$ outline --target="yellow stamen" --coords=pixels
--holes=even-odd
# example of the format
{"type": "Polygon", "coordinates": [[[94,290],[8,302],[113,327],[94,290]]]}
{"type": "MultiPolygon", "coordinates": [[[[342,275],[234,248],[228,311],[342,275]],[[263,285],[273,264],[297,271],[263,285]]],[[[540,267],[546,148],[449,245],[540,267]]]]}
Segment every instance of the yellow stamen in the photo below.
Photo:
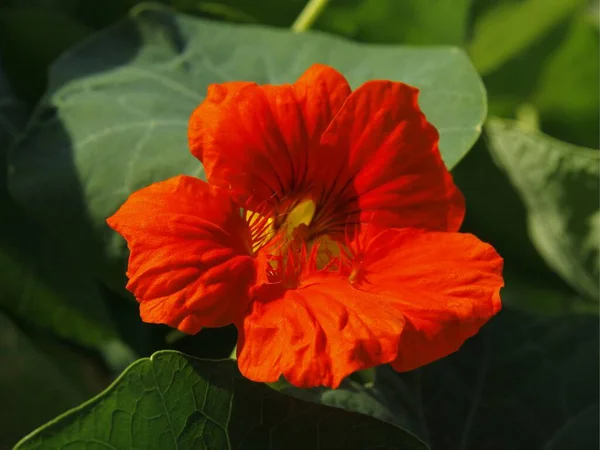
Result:
{"type": "Polygon", "coordinates": [[[257,213],[250,211],[245,211],[245,219],[249,226],[253,230],[252,245],[252,251],[256,252],[274,237],[275,233],[273,225],[274,220],[271,218],[266,218],[257,213]]]}
{"type": "Polygon", "coordinates": [[[287,243],[299,239],[305,241],[308,237],[308,227],[312,220],[316,210],[316,204],[311,200],[304,200],[299,203],[285,216],[284,221],[278,228],[278,230],[275,229],[276,221],[272,218],[267,218],[255,212],[249,211],[245,211],[245,219],[250,227],[253,231],[252,242],[252,251],[255,252],[272,240],[278,231],[283,232],[282,236],[287,243]]]}
{"type": "Polygon", "coordinates": [[[312,263],[316,269],[321,270],[327,268],[340,257],[341,250],[338,242],[325,235],[315,235],[311,229],[311,224],[316,214],[316,203],[311,200],[304,200],[298,203],[286,213],[272,218],[268,218],[255,212],[246,212],[245,217],[252,231],[252,249],[254,253],[260,252],[266,259],[266,271],[273,271],[272,276],[277,272],[286,286],[296,286],[300,272],[294,273],[298,270],[302,270],[306,257],[315,258],[312,263]]]}
{"type": "Polygon", "coordinates": [[[295,229],[303,225],[307,227],[309,226],[314,216],[316,209],[315,203],[311,200],[304,200],[293,208],[287,216],[284,225],[287,229],[286,231],[289,238],[291,237],[295,229]]]}

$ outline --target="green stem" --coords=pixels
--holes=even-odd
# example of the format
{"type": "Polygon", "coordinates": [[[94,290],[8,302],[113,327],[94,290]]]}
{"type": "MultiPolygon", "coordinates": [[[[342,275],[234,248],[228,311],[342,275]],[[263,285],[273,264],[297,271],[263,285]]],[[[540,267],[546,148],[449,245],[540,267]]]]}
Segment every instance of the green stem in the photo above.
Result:
{"type": "Polygon", "coordinates": [[[179,331],[175,329],[173,329],[168,332],[165,336],[165,342],[168,344],[172,344],[188,336],[188,335],[179,331]]]}
{"type": "Polygon", "coordinates": [[[229,357],[229,359],[237,360],[237,344],[233,349],[229,357]]]}
{"type": "Polygon", "coordinates": [[[539,117],[538,113],[536,109],[532,104],[527,103],[519,105],[516,111],[516,118],[519,123],[520,128],[521,128],[525,131],[534,132],[539,131],[539,117]]]}
{"type": "Polygon", "coordinates": [[[308,0],[306,5],[294,22],[291,27],[293,32],[303,32],[310,28],[314,23],[318,17],[322,12],[326,6],[329,0],[308,0]]]}

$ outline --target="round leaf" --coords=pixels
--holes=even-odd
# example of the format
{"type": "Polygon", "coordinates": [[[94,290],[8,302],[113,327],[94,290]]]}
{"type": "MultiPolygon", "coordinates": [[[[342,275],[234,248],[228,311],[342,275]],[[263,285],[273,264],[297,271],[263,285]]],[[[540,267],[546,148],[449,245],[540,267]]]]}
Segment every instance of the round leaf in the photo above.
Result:
{"type": "Polygon", "coordinates": [[[46,448],[66,448],[93,442],[95,446],[106,448],[159,450],[180,449],[262,449],[266,450],[287,449],[402,450],[426,450],[427,446],[410,433],[398,427],[361,414],[302,401],[280,393],[262,384],[251,382],[240,375],[233,360],[213,361],[195,359],[174,351],[164,351],[138,361],[129,367],[113,385],[97,397],[51,422],[27,437],[16,446],[15,450],[46,448]]]}
{"type": "Polygon", "coordinates": [[[202,100],[209,84],[233,80],[251,80],[260,83],[291,83],[314,62],[327,63],[344,73],[355,88],[369,79],[387,79],[403,81],[421,88],[420,103],[427,116],[438,129],[441,136],[440,147],[446,164],[451,168],[465,155],[479,135],[486,110],[485,94],[481,81],[465,54],[457,48],[423,48],[360,45],[318,33],[293,34],[287,31],[253,26],[239,26],[202,20],[160,8],[146,6],[138,9],[122,22],[93,37],[60,58],[51,70],[49,91],[27,133],[10,157],[10,186],[13,194],[22,207],[48,227],[62,232],[69,242],[105,267],[107,261],[122,263],[126,254],[125,243],[105,226],[105,219],[117,210],[130,193],[149,184],[178,174],[203,175],[202,166],[189,153],[187,147],[187,125],[190,114],[202,100]]]}

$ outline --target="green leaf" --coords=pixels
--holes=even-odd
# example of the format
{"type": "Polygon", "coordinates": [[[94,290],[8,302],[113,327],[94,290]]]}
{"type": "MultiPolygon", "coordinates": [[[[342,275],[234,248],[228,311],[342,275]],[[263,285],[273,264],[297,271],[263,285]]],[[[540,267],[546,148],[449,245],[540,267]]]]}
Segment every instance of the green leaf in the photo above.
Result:
{"type": "Polygon", "coordinates": [[[99,347],[118,337],[95,280],[78,266],[76,258],[65,253],[65,247],[25,217],[14,204],[6,189],[6,152],[22,131],[27,117],[25,105],[13,95],[0,70],[0,206],[3,216],[0,226],[0,305],[22,320],[53,331],[58,335],[83,345],[99,347]]]}
{"type": "Polygon", "coordinates": [[[599,404],[596,403],[581,412],[566,423],[556,434],[543,450],[570,450],[574,449],[583,450],[595,450],[600,447],[599,434],[599,424],[600,420],[599,413],[599,404]]]}
{"type": "Polygon", "coordinates": [[[322,30],[345,35],[361,41],[372,42],[383,42],[420,45],[454,45],[461,46],[465,43],[471,0],[355,0],[342,2],[331,2],[317,22],[316,27],[322,30]]]}
{"type": "Polygon", "coordinates": [[[116,331],[95,281],[88,275],[77,270],[76,266],[50,239],[44,240],[39,236],[28,234],[41,231],[24,219],[18,221],[13,215],[8,222],[0,225],[0,230],[3,234],[0,242],[0,305],[25,322],[50,330],[62,337],[82,345],[101,349],[118,338],[116,331]],[[28,227],[25,229],[15,230],[20,227],[28,227]]]}
{"type": "MultiPolygon", "coordinates": [[[[238,8],[234,7],[218,2],[204,1],[198,2],[194,0],[176,0],[171,2],[171,6],[182,12],[191,13],[195,12],[210,18],[215,18],[230,22],[249,23],[259,23],[257,19],[238,8]]],[[[265,24],[268,22],[260,22],[265,24]]]]}
{"type": "Polygon", "coordinates": [[[427,440],[428,433],[423,414],[415,372],[399,375],[387,365],[374,368],[375,376],[374,382],[363,385],[349,378],[345,379],[337,389],[322,388],[300,389],[288,384],[285,380],[278,382],[274,388],[286,394],[302,400],[306,400],[320,404],[345,409],[349,411],[361,413],[398,426],[409,431],[423,440],[427,440]]]}
{"type": "Polygon", "coordinates": [[[75,406],[85,399],[85,393],[67,377],[55,363],[50,355],[43,351],[28,337],[5,315],[0,311],[0,378],[0,396],[2,403],[0,410],[0,447],[5,448],[14,445],[20,437],[60,413],[75,406]]]}
{"type": "MultiPolygon", "coordinates": [[[[431,448],[468,450],[503,449],[519,450],[540,449],[557,437],[557,432],[593,405],[597,406],[599,391],[599,323],[597,317],[581,316],[565,316],[554,318],[544,318],[503,310],[473,338],[469,339],[460,351],[419,370],[426,417],[432,437],[431,448]]],[[[587,445],[568,447],[573,450],[595,448],[588,445],[598,442],[598,421],[595,425],[581,430],[579,441],[587,445]]]]}
{"type": "Polygon", "coordinates": [[[284,31],[252,26],[236,26],[197,19],[154,7],[144,7],[133,12],[129,18],[68,52],[54,65],[50,77],[51,87],[25,137],[11,155],[12,173],[9,186],[19,205],[45,226],[62,232],[66,244],[83,251],[94,269],[105,273],[104,277],[115,289],[123,286],[125,242],[106,226],[105,221],[125,200],[130,193],[151,183],[178,174],[203,175],[203,168],[187,151],[187,124],[190,113],[201,102],[209,84],[231,80],[253,80],[260,83],[292,82],[314,62],[328,63],[344,73],[354,87],[372,78],[399,80],[418,86],[422,91],[420,102],[429,119],[438,127],[441,137],[441,150],[446,164],[451,168],[465,155],[479,134],[486,108],[485,96],[481,82],[466,56],[456,48],[428,49],[359,45],[317,33],[295,34],[284,31]]]}
{"type": "Polygon", "coordinates": [[[594,150],[573,146],[540,134],[522,131],[517,123],[498,119],[491,119],[486,128],[492,154],[499,166],[504,169],[526,206],[527,210],[529,234],[533,243],[546,262],[577,291],[591,300],[598,302],[600,271],[599,267],[600,227],[599,191],[600,179],[600,153],[594,150]]]}
{"type": "Polygon", "coordinates": [[[135,448],[168,450],[177,448],[248,449],[371,449],[427,449],[425,445],[411,434],[397,427],[360,414],[306,402],[281,394],[262,384],[254,383],[240,376],[233,360],[214,361],[195,359],[176,352],[164,351],[138,361],[128,368],[116,382],[99,396],[51,422],[17,444],[16,450],[65,447],[93,442],[98,446],[110,448],[135,448]]]}
{"type": "MultiPolygon", "coordinates": [[[[463,45],[466,39],[467,25],[471,0],[346,0],[342,1],[330,1],[314,25],[315,29],[329,32],[365,42],[380,42],[423,45],[463,45]]],[[[289,27],[306,4],[306,0],[263,0],[252,2],[244,0],[220,0],[216,1],[174,0],[165,2],[180,10],[206,12],[232,20],[289,27]]]]}
{"type": "Polygon", "coordinates": [[[526,0],[522,1],[513,1],[497,2],[497,6],[489,10],[475,22],[473,39],[469,47],[469,53],[478,71],[484,75],[493,71],[541,38],[554,27],[570,16],[576,9],[584,4],[586,0],[526,0]]]}
{"type": "Polygon", "coordinates": [[[596,0],[591,0],[588,5],[585,11],[585,16],[594,26],[600,30],[600,1],[596,0]]]}
{"type": "Polygon", "coordinates": [[[488,94],[489,115],[496,115],[501,117],[512,118],[516,117],[516,112],[521,105],[534,102],[534,95],[537,89],[545,66],[548,61],[562,44],[565,39],[567,30],[564,24],[556,26],[532,45],[522,50],[512,58],[503,63],[499,68],[490,73],[486,74],[483,78],[488,94]]]}
{"type": "Polygon", "coordinates": [[[3,69],[4,66],[0,60],[0,181],[5,187],[7,166],[6,168],[7,149],[13,142],[21,131],[24,126],[28,116],[26,105],[15,96],[10,88],[3,69]]]}
{"type": "Polygon", "coordinates": [[[596,148],[600,145],[599,114],[598,104],[600,96],[598,82],[598,72],[600,65],[600,55],[598,29],[589,16],[578,11],[575,15],[562,22],[531,45],[506,62],[498,69],[484,77],[484,83],[488,92],[488,100],[490,115],[508,118],[516,118],[523,105],[530,104],[535,107],[539,117],[539,126],[542,131],[562,140],[579,145],[596,148]]]}
{"type": "Polygon", "coordinates": [[[461,231],[473,233],[485,242],[491,242],[504,259],[506,268],[510,268],[519,273],[526,273],[530,276],[547,279],[553,276],[561,281],[546,264],[530,241],[527,231],[527,218],[525,206],[507,177],[494,162],[484,140],[480,139],[466,157],[453,171],[454,180],[465,197],[467,207],[465,221],[461,231]]]}
{"type": "Polygon", "coordinates": [[[454,180],[465,196],[467,206],[467,213],[462,230],[474,234],[484,241],[491,243],[505,260],[504,276],[506,285],[502,292],[503,307],[546,316],[556,316],[577,313],[598,313],[598,304],[577,293],[548,266],[529,239],[527,224],[527,209],[506,174],[493,161],[489,150],[482,139],[459,165],[453,171],[454,180]]]}
{"type": "Polygon", "coordinates": [[[376,390],[371,387],[366,387],[352,380],[345,380],[340,387],[334,390],[325,388],[319,389],[318,402],[322,404],[365,414],[376,418],[383,421],[395,424],[413,432],[414,434],[419,435],[415,431],[415,426],[410,423],[410,418],[403,417],[403,414],[395,414],[384,402],[376,390]]]}
{"type": "Polygon", "coordinates": [[[263,0],[257,1],[235,0],[161,0],[159,2],[180,12],[198,14],[204,16],[232,22],[251,23],[276,26],[288,28],[293,22],[306,4],[306,0],[287,0],[283,2],[279,0],[263,0]]]}
{"type": "Polygon", "coordinates": [[[371,389],[388,409],[397,419],[399,423],[405,423],[406,427],[425,440],[429,441],[429,432],[424,413],[421,394],[420,379],[420,373],[416,371],[401,373],[396,372],[388,365],[375,367],[375,378],[373,383],[371,389]]]}
{"type": "Polygon", "coordinates": [[[573,20],[568,27],[565,38],[551,56],[545,61],[539,82],[534,92],[532,101],[539,111],[542,121],[542,127],[549,130],[554,137],[581,145],[598,148],[600,137],[599,125],[600,121],[600,44],[600,34],[597,26],[587,17],[581,15],[573,20]]]}
{"type": "Polygon", "coordinates": [[[427,45],[454,45],[461,46],[465,43],[471,0],[353,0],[342,2],[331,2],[315,25],[319,29],[345,35],[354,39],[367,42],[390,42],[402,44],[427,45]]]}
{"type": "Polygon", "coordinates": [[[191,10],[195,9],[200,12],[205,12],[231,20],[241,20],[249,22],[286,27],[290,26],[306,4],[306,0],[288,0],[284,1],[276,0],[263,0],[257,1],[235,0],[166,0],[165,3],[179,10],[191,10]]]}

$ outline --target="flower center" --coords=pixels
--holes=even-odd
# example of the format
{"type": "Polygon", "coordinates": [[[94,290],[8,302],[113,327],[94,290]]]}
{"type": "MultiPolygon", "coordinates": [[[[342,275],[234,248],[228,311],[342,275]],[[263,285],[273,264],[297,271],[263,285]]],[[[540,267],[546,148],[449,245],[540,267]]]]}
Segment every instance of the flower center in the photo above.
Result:
{"type": "Polygon", "coordinates": [[[246,211],[244,216],[251,230],[252,252],[256,254],[262,248],[268,245],[272,247],[275,240],[278,244],[278,247],[288,247],[291,242],[307,242],[310,238],[310,234],[309,227],[316,211],[316,204],[311,200],[304,200],[294,206],[289,213],[285,213],[280,216],[270,217],[266,217],[258,212],[250,211],[246,211]]]}
{"type": "Polygon", "coordinates": [[[308,236],[309,226],[315,214],[316,209],[316,205],[313,200],[307,199],[309,200],[304,200],[296,205],[289,213],[285,219],[284,225],[288,238],[293,238],[295,234],[300,234],[308,236]]]}
{"type": "Polygon", "coordinates": [[[331,261],[339,256],[339,245],[324,234],[315,239],[311,229],[311,224],[315,216],[317,206],[313,200],[307,199],[295,204],[285,215],[268,218],[253,212],[246,212],[246,219],[251,228],[253,253],[262,260],[265,271],[265,282],[282,283],[287,287],[294,287],[298,285],[302,272],[309,267],[320,270],[326,268],[331,261]]]}

